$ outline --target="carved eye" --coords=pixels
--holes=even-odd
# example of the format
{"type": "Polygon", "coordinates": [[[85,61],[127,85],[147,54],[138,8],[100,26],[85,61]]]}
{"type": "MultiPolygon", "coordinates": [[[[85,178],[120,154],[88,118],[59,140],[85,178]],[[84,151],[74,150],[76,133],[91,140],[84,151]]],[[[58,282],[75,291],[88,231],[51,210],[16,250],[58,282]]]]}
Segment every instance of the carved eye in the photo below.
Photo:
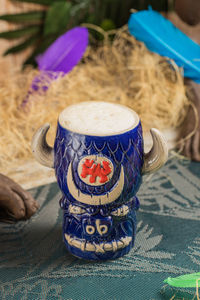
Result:
{"type": "Polygon", "coordinates": [[[100,225],[99,228],[100,226],[100,231],[102,235],[107,233],[108,231],[108,227],[105,225],[100,225]]]}
{"type": "Polygon", "coordinates": [[[126,205],[122,205],[122,206],[116,209],[111,212],[111,215],[117,216],[121,217],[119,216],[124,216],[128,214],[129,210],[129,207],[126,205]]]}
{"type": "Polygon", "coordinates": [[[91,235],[94,234],[95,230],[95,227],[91,225],[87,225],[86,228],[86,232],[91,235]]]}
{"type": "Polygon", "coordinates": [[[69,213],[74,214],[83,214],[87,211],[86,210],[78,206],[72,205],[70,204],[68,209],[69,213]]]}

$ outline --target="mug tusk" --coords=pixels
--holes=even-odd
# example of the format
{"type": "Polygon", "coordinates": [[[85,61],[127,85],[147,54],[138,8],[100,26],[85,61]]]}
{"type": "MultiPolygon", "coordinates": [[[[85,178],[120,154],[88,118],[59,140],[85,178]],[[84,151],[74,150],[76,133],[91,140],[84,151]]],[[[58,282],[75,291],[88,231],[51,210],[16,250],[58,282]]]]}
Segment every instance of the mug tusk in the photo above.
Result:
{"type": "Polygon", "coordinates": [[[32,139],[31,147],[33,154],[38,162],[43,165],[47,167],[54,168],[54,152],[53,148],[48,145],[46,141],[46,135],[50,127],[51,126],[47,123],[40,127],[34,135],[32,139]]]}
{"type": "Polygon", "coordinates": [[[166,142],[163,136],[160,132],[160,131],[154,128],[153,127],[150,131],[153,141],[153,145],[151,150],[148,153],[144,154],[144,163],[142,171],[143,174],[150,173],[151,173],[157,170],[164,165],[167,160],[168,156],[168,147],[166,142]]]}

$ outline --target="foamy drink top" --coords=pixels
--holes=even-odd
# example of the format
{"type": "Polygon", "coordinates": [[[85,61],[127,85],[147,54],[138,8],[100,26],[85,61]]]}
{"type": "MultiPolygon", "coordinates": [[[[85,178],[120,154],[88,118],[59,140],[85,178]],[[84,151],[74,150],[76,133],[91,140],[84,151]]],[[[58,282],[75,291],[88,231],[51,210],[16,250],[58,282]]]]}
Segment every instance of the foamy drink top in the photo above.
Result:
{"type": "Polygon", "coordinates": [[[59,120],[61,126],[73,132],[89,135],[103,136],[108,135],[114,135],[122,133],[127,131],[137,126],[139,121],[138,115],[132,110],[122,105],[106,102],[98,102],[92,101],[90,102],[83,102],[72,105],[68,107],[60,113],[59,120]]]}

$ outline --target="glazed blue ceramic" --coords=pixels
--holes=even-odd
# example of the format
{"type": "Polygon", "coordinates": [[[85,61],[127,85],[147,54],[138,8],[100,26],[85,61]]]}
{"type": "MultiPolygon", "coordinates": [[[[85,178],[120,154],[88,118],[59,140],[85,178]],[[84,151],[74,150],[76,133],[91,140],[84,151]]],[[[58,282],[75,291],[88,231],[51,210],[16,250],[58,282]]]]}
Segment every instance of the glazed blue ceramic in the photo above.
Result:
{"type": "MultiPolygon", "coordinates": [[[[106,136],[92,136],[75,133],[64,128],[58,123],[57,131],[54,148],[54,153],[55,171],[58,183],[63,195],[60,201],[60,205],[63,210],[63,239],[68,250],[74,255],[78,257],[90,260],[101,260],[118,258],[129,252],[129,250],[133,247],[136,233],[136,211],[139,207],[139,202],[136,196],[138,190],[141,183],[141,172],[143,164],[143,145],[142,128],[140,122],[134,129],[118,135],[106,136]],[[106,173],[112,170],[112,176],[102,179],[106,181],[99,185],[92,184],[90,180],[87,184],[82,173],[85,166],[84,162],[90,162],[90,169],[95,169],[98,163],[94,164],[97,157],[102,164],[99,163],[100,168],[104,171],[103,162],[110,166],[106,173]],[[81,198],[85,198],[83,203],[81,198]]],[[[86,174],[87,177],[92,175],[86,174]]]]}
{"type": "MultiPolygon", "coordinates": [[[[95,129],[93,134],[89,135],[82,133],[78,130],[70,131],[60,114],[58,122],[54,148],[50,147],[46,141],[46,135],[49,128],[49,124],[43,125],[35,134],[32,140],[32,151],[38,161],[45,166],[54,168],[58,184],[62,193],[62,197],[60,201],[60,205],[63,211],[63,240],[69,252],[78,257],[89,260],[100,260],[114,259],[127,254],[134,245],[136,230],[136,212],[139,207],[139,202],[136,195],[141,183],[143,174],[153,172],[157,170],[164,164],[167,159],[167,146],[160,132],[156,129],[151,129],[151,133],[153,141],[153,145],[150,151],[144,155],[142,129],[139,118],[135,112],[131,112],[136,120],[133,126],[125,131],[117,131],[120,133],[113,135],[95,135],[95,129]]],[[[95,104],[98,109],[98,102],[95,104]]]]}

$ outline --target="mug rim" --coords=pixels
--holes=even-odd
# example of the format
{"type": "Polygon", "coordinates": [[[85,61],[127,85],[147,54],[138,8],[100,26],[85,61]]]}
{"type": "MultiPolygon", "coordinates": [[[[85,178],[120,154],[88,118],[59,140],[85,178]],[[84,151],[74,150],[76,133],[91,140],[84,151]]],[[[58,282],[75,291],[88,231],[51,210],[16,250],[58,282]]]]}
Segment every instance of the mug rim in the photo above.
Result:
{"type": "Polygon", "coordinates": [[[59,114],[58,121],[59,125],[64,129],[73,133],[81,135],[97,137],[106,137],[120,135],[130,131],[137,127],[139,125],[140,121],[139,115],[132,109],[124,105],[116,103],[103,101],[82,101],[84,102],[79,102],[68,106],[59,114]],[[113,133],[103,134],[91,133],[87,133],[83,131],[74,131],[66,127],[68,126],[64,125],[63,126],[62,114],[70,107],[75,106],[80,103],[92,103],[90,102],[97,103],[109,103],[125,108],[125,109],[133,114],[135,118],[135,121],[133,125],[126,129],[119,131],[117,131],[112,134],[113,133]]]}

